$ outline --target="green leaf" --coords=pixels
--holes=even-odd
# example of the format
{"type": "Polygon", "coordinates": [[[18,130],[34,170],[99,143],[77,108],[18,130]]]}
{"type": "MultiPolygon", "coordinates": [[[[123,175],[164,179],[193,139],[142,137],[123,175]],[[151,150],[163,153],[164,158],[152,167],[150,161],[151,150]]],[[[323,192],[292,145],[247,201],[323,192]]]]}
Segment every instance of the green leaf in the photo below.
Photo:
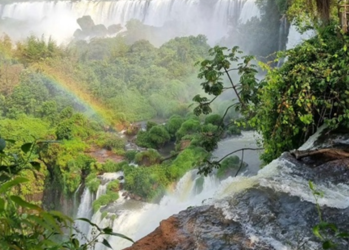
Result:
{"type": "Polygon", "coordinates": [[[33,161],[30,162],[30,163],[33,167],[35,170],[39,171],[41,166],[39,162],[33,161]]]}
{"type": "Polygon", "coordinates": [[[122,234],[117,233],[113,232],[107,234],[110,235],[115,236],[125,239],[134,243],[134,241],[130,238],[122,234]]]}
{"type": "Polygon", "coordinates": [[[3,151],[5,149],[6,145],[6,141],[2,138],[0,138],[0,151],[3,151]]]}
{"type": "Polygon", "coordinates": [[[18,205],[23,207],[39,211],[43,211],[42,210],[40,207],[23,200],[23,199],[18,196],[14,196],[14,195],[9,198],[18,205]]]}
{"type": "Polygon", "coordinates": [[[4,199],[0,198],[0,211],[3,211],[5,207],[5,203],[4,199]]]}
{"type": "Polygon", "coordinates": [[[12,187],[17,185],[28,181],[29,180],[23,177],[16,177],[14,180],[7,182],[4,184],[0,186],[0,193],[2,193],[10,191],[10,187],[11,189],[12,187]]]}
{"type": "Polygon", "coordinates": [[[113,228],[107,227],[101,230],[104,232],[102,233],[109,234],[113,232],[112,229],[113,228]]]}
{"type": "Polygon", "coordinates": [[[312,181],[309,181],[309,186],[312,191],[316,190],[315,189],[312,181]]]}
{"type": "Polygon", "coordinates": [[[335,245],[332,241],[328,240],[324,241],[322,245],[323,249],[330,249],[334,247],[335,247],[335,245]]]}
{"type": "Polygon", "coordinates": [[[312,230],[314,235],[319,238],[322,239],[323,239],[322,235],[320,233],[320,229],[319,225],[315,225],[317,226],[314,226],[312,230]]]}
{"type": "Polygon", "coordinates": [[[62,213],[63,212],[55,211],[50,211],[49,213],[58,218],[60,218],[64,220],[66,220],[70,222],[74,222],[74,220],[68,216],[62,213]]]}
{"type": "Polygon", "coordinates": [[[111,245],[109,243],[106,239],[103,238],[103,241],[101,243],[105,246],[111,249],[112,249],[111,245]]]}
{"type": "Polygon", "coordinates": [[[92,226],[97,228],[99,232],[100,231],[101,233],[102,230],[98,227],[99,226],[93,223],[89,220],[85,218],[78,218],[75,220],[79,220],[84,221],[88,223],[92,226]]]}
{"type": "Polygon", "coordinates": [[[75,238],[74,239],[73,237],[72,242],[75,248],[78,248],[80,245],[79,241],[75,238]]]}
{"type": "Polygon", "coordinates": [[[28,153],[30,150],[33,144],[31,143],[26,143],[21,146],[21,150],[25,153],[28,153]]]}
{"type": "Polygon", "coordinates": [[[5,139],[6,142],[9,142],[14,144],[16,141],[17,140],[9,139],[5,139]]]}
{"type": "Polygon", "coordinates": [[[47,212],[45,212],[41,214],[42,216],[50,227],[47,228],[49,229],[53,228],[53,231],[56,232],[60,234],[62,233],[61,228],[53,216],[49,213],[47,212]]]}

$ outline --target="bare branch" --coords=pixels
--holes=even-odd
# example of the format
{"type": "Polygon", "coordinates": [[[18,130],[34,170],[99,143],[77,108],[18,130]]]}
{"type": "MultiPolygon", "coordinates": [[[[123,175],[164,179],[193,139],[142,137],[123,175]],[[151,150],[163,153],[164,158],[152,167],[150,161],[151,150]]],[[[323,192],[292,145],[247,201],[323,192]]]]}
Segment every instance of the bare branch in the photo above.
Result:
{"type": "Polygon", "coordinates": [[[245,104],[242,100],[240,96],[238,91],[237,90],[235,85],[227,69],[224,68],[225,71],[228,77],[234,91],[240,103],[244,108],[245,104]]]}
{"type": "Polygon", "coordinates": [[[235,178],[237,176],[241,169],[243,165],[244,155],[244,150],[242,150],[242,156],[240,160],[240,165],[238,170],[235,175],[235,178]]]}
{"type": "Polygon", "coordinates": [[[243,148],[236,150],[229,153],[223,157],[218,161],[216,162],[219,163],[223,160],[229,156],[238,152],[247,150],[256,151],[263,150],[263,148],[243,148]]]}

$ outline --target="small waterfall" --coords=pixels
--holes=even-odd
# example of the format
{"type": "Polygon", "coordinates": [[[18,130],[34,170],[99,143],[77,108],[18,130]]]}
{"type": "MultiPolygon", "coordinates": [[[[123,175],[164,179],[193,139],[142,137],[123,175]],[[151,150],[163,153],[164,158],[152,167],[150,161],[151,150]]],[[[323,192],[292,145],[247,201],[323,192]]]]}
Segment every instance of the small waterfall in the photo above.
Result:
{"type": "MultiPolygon", "coordinates": [[[[118,179],[120,176],[124,176],[122,172],[118,172],[116,173],[105,173],[102,175],[98,176],[101,180],[101,184],[98,189],[95,195],[90,192],[88,188],[85,189],[82,195],[76,218],[86,218],[99,225],[101,216],[100,210],[93,214],[92,204],[94,200],[98,199],[101,195],[105,194],[107,189],[107,185],[110,181],[118,179]]],[[[80,233],[80,240],[84,241],[91,236],[91,229],[89,224],[83,221],[76,221],[75,226],[78,233],[80,233]]]]}
{"type": "MultiPolygon", "coordinates": [[[[212,197],[219,183],[218,179],[213,176],[203,178],[203,182],[202,191],[198,194],[196,190],[197,180],[202,177],[198,175],[196,170],[193,170],[186,173],[177,184],[175,190],[174,190],[163,197],[159,204],[145,203],[129,200],[121,202],[108,211],[111,211],[118,216],[112,223],[106,219],[102,222],[104,225],[113,224],[113,231],[124,234],[133,239],[133,240],[137,240],[143,237],[157,227],[160,221],[176,213],[189,207],[202,205],[208,198],[212,197]]],[[[131,245],[130,242],[117,237],[110,237],[108,240],[115,250],[122,249],[131,245]]],[[[105,249],[101,244],[99,250],[105,249]]]]}
{"type": "MultiPolygon", "coordinates": [[[[81,200],[76,217],[77,218],[84,218],[91,219],[92,213],[92,203],[94,199],[94,195],[90,192],[88,188],[85,188],[81,198],[81,200]]],[[[75,222],[75,226],[78,232],[82,234],[83,235],[87,235],[89,231],[89,226],[86,222],[80,221],[79,220],[75,222]]]]}
{"type": "MultiPolygon", "coordinates": [[[[279,35],[278,40],[279,38],[278,45],[278,51],[284,51],[286,47],[285,39],[287,39],[289,25],[285,14],[281,17],[280,22],[279,31],[279,35]]],[[[284,58],[280,58],[277,63],[277,68],[281,67],[284,62],[284,58]]]]}
{"type": "Polygon", "coordinates": [[[77,196],[79,192],[82,185],[81,183],[76,190],[73,195],[73,213],[74,215],[77,214],[77,210],[78,208],[77,206],[78,202],[78,198],[77,196]]]}

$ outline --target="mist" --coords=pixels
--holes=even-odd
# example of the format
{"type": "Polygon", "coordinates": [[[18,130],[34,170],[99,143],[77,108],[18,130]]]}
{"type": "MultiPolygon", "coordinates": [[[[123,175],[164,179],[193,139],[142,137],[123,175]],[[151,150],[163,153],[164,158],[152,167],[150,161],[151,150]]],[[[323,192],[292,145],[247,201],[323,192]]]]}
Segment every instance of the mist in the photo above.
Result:
{"type": "Polygon", "coordinates": [[[102,1],[98,2],[86,1],[50,1],[18,2],[0,5],[1,32],[9,35],[12,39],[16,41],[24,39],[29,36],[33,35],[37,37],[50,37],[59,44],[68,44],[73,38],[75,31],[80,28],[76,20],[84,16],[90,16],[96,25],[101,24],[107,28],[113,25],[118,24],[124,27],[129,20],[135,19],[146,25],[158,30],[161,35],[151,37],[150,40],[153,44],[158,46],[172,38],[179,36],[183,36],[203,34],[207,37],[210,45],[215,45],[228,35],[229,31],[233,30],[237,23],[246,22],[252,18],[259,16],[259,11],[254,1],[218,0],[217,2],[204,0],[156,0],[150,1],[140,0],[136,1],[124,0],[117,1],[102,1]]]}

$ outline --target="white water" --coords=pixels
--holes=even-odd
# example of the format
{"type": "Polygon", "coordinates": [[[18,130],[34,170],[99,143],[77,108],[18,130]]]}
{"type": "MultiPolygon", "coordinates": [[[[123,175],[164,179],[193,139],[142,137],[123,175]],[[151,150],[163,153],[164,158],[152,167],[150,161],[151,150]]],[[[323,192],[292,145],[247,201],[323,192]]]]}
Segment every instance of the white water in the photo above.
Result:
{"type": "MultiPolygon", "coordinates": [[[[88,219],[92,221],[97,221],[95,217],[97,213],[93,214],[92,204],[94,200],[98,199],[102,195],[106,193],[107,185],[110,181],[117,179],[121,176],[123,176],[123,172],[118,172],[116,173],[105,173],[99,176],[101,180],[101,184],[98,188],[96,195],[92,194],[88,188],[85,188],[83,193],[81,199],[76,218],[84,218],[88,219]]],[[[80,240],[85,240],[85,236],[89,237],[91,233],[91,229],[88,223],[78,220],[75,222],[75,226],[80,236],[80,240]]]]}
{"type": "MultiPolygon", "coordinates": [[[[88,188],[85,188],[84,192],[83,192],[80,204],[78,210],[76,218],[85,218],[90,219],[92,215],[92,203],[94,199],[94,197],[92,193],[90,192],[88,188]]],[[[79,221],[79,220],[75,222],[75,228],[76,226],[78,232],[80,232],[84,235],[87,235],[89,231],[89,227],[87,223],[82,221],[79,221]]]]}
{"type": "Polygon", "coordinates": [[[254,16],[259,16],[259,11],[253,0],[221,0],[215,1],[193,0],[134,0],[102,1],[35,1],[15,3],[0,5],[0,19],[10,18],[23,21],[22,28],[17,26],[14,33],[13,27],[2,27],[2,31],[4,31],[15,39],[22,39],[32,34],[40,37],[44,35],[47,37],[51,36],[54,40],[64,43],[70,41],[75,30],[79,28],[76,19],[86,15],[90,15],[96,24],[103,24],[107,27],[112,24],[120,24],[125,25],[130,19],[138,19],[144,24],[157,27],[168,26],[164,34],[170,38],[177,36],[195,35],[202,34],[206,35],[212,44],[218,41],[227,34],[230,28],[230,18],[233,16],[238,20],[245,22],[254,16]]]}

